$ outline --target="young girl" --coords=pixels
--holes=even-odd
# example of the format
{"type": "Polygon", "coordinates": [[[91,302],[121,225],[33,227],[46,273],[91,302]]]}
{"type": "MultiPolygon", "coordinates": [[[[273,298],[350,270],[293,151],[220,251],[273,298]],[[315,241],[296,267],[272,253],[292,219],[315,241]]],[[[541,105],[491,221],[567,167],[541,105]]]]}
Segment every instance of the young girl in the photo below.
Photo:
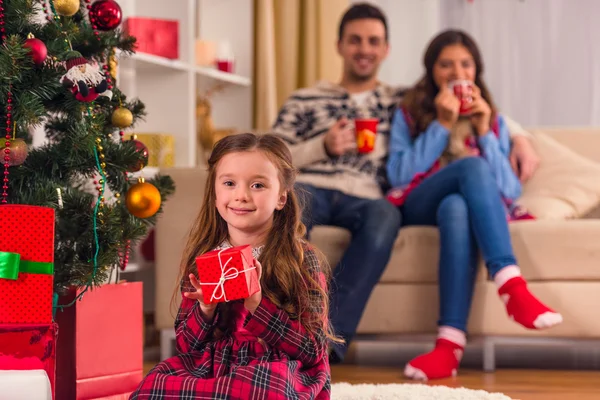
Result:
{"type": "Polygon", "coordinates": [[[438,227],[440,235],[439,287],[440,307],[439,329],[435,349],[410,361],[404,371],[408,377],[424,380],[448,377],[456,374],[466,342],[466,330],[477,271],[479,249],[491,276],[498,288],[498,294],[505,304],[508,316],[528,329],[543,329],[561,323],[562,317],[537,299],[529,290],[517,264],[511,244],[504,200],[515,201],[521,194],[521,185],[509,163],[510,140],[506,124],[495,108],[490,95],[482,79],[483,65],[475,42],[463,31],[446,31],[434,38],[426,51],[424,59],[426,74],[407,94],[394,116],[387,169],[389,181],[397,190],[391,192],[390,200],[401,207],[405,225],[430,225],[438,227]],[[469,113],[476,139],[476,155],[455,161],[440,169],[438,161],[448,145],[450,132],[459,118],[460,101],[448,87],[448,83],[454,80],[467,80],[474,83],[474,91],[469,113]]]}
{"type": "Polygon", "coordinates": [[[327,265],[304,240],[305,228],[300,221],[300,210],[293,189],[295,174],[289,150],[281,140],[271,135],[240,134],[224,138],[215,145],[209,160],[209,172],[203,204],[184,253],[181,273],[183,298],[175,323],[177,348],[180,354],[164,361],[153,368],[141,383],[130,399],[216,398],[305,399],[329,399],[330,373],[327,354],[328,339],[335,340],[328,324],[327,265]],[[195,258],[207,251],[249,244],[253,249],[261,288],[259,292],[244,300],[208,305],[202,302],[202,284],[198,281],[195,258]]]}

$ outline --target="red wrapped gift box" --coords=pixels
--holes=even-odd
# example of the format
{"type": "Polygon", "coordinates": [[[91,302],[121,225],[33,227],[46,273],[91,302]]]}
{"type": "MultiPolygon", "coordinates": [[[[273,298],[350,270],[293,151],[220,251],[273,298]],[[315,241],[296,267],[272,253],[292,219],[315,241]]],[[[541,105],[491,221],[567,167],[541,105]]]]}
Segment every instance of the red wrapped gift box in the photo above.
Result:
{"type": "Polygon", "coordinates": [[[54,241],[55,213],[53,208],[23,205],[0,205],[0,324],[52,324],[54,241]]]}
{"type": "Polygon", "coordinates": [[[56,337],[57,333],[56,324],[50,324],[48,325],[0,325],[0,370],[34,370],[41,369],[45,370],[50,381],[53,392],[55,387],[55,375],[56,337]]]}
{"type": "MultiPolygon", "coordinates": [[[[77,301],[74,305],[56,313],[56,318],[60,331],[57,348],[56,399],[88,400],[97,399],[118,399],[123,398],[136,389],[143,377],[143,286],[141,282],[106,284],[85,293],[81,301],[77,301]]],[[[69,296],[60,299],[60,304],[67,304],[73,300],[77,292],[72,291],[69,296]]]]}
{"type": "Polygon", "coordinates": [[[260,290],[257,271],[254,266],[254,260],[251,247],[247,245],[220,250],[214,250],[196,258],[196,262],[199,280],[202,285],[203,299],[205,304],[215,303],[247,298],[260,290]]]}
{"type": "Polygon", "coordinates": [[[154,55],[171,59],[179,59],[179,22],[176,20],[167,20],[137,17],[127,18],[124,24],[124,30],[130,35],[136,37],[136,51],[154,55]]]}

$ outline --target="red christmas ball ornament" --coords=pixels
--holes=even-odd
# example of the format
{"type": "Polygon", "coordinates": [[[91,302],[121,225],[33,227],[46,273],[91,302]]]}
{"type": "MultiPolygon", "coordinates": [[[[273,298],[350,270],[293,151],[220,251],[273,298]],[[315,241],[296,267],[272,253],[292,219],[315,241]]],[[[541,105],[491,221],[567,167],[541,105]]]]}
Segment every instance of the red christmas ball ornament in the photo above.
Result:
{"type": "Polygon", "coordinates": [[[32,57],[35,64],[39,66],[43,64],[47,56],[47,49],[45,44],[41,40],[36,38],[32,34],[28,34],[28,38],[25,42],[24,47],[28,48],[30,49],[30,53],[32,57]]]}
{"type": "Polygon", "coordinates": [[[117,2],[113,0],[98,0],[91,5],[89,12],[90,22],[94,28],[103,31],[107,31],[115,29],[122,21],[122,12],[121,8],[117,2]]]}
{"type": "Polygon", "coordinates": [[[129,172],[135,172],[139,171],[145,167],[148,163],[149,154],[148,149],[141,141],[134,139],[130,140],[134,143],[136,149],[136,153],[140,154],[142,156],[142,160],[134,164],[129,168],[129,172]]]}

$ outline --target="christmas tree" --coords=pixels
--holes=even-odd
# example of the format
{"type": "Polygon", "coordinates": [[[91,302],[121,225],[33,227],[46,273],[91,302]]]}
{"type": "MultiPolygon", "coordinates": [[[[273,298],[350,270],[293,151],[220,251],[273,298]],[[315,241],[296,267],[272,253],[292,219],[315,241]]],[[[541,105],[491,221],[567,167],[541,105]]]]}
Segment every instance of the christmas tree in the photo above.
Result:
{"type": "Polygon", "coordinates": [[[116,54],[131,55],[135,48],[135,39],[121,29],[121,9],[115,0],[10,0],[0,0],[0,126],[5,139],[1,138],[3,182],[0,197],[2,203],[35,205],[51,207],[56,210],[54,276],[54,292],[62,295],[71,287],[91,288],[106,281],[113,269],[126,266],[132,246],[147,235],[160,211],[161,205],[175,189],[171,177],[159,175],[145,182],[132,176],[147,164],[148,150],[142,143],[129,137],[135,124],[145,116],[144,104],[136,99],[130,100],[119,90],[116,79],[116,54]],[[45,132],[46,142],[40,146],[32,147],[32,130],[45,132]]]}

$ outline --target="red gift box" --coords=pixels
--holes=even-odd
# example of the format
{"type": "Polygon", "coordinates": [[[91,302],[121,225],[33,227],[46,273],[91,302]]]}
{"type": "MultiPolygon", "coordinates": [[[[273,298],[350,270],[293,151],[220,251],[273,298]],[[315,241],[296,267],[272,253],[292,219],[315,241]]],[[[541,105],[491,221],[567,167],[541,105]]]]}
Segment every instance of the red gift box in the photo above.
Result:
{"type": "Polygon", "coordinates": [[[202,286],[203,300],[205,304],[224,302],[240,299],[244,299],[259,291],[260,288],[257,271],[254,265],[254,260],[251,247],[247,245],[218,250],[214,250],[196,258],[196,262],[199,280],[202,286]]]}
{"type": "MultiPolygon", "coordinates": [[[[143,286],[141,282],[106,284],[85,293],[82,299],[74,305],[56,313],[56,318],[60,331],[57,348],[56,399],[88,400],[95,399],[120,399],[136,389],[143,377],[143,286]]],[[[72,292],[60,300],[60,304],[67,304],[74,299],[76,292],[72,292]]]]}
{"type": "Polygon", "coordinates": [[[53,208],[23,205],[0,205],[0,324],[52,324],[54,241],[55,216],[53,208]]]}
{"type": "Polygon", "coordinates": [[[48,325],[0,325],[0,370],[35,370],[42,369],[46,371],[54,394],[55,385],[55,371],[56,341],[57,333],[56,324],[50,324],[48,325]]]}
{"type": "Polygon", "coordinates": [[[146,18],[137,17],[127,18],[124,24],[124,30],[130,35],[136,37],[136,51],[154,55],[171,59],[179,59],[179,22],[176,20],[169,20],[146,18]]]}

